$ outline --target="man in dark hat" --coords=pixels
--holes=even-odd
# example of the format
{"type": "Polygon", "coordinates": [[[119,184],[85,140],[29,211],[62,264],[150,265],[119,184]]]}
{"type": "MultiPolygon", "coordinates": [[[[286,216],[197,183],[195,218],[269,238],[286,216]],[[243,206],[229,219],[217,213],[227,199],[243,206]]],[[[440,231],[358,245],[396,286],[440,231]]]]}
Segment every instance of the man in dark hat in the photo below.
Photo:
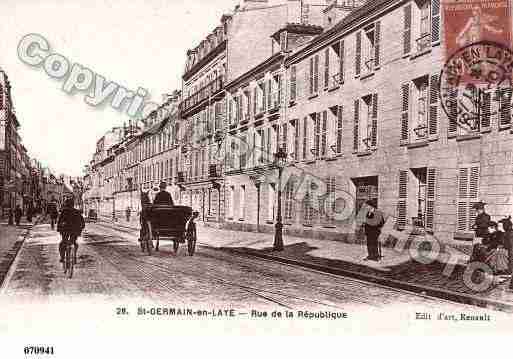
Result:
{"type": "Polygon", "coordinates": [[[378,247],[379,245],[378,239],[382,228],[385,222],[383,213],[377,209],[377,199],[371,199],[366,202],[366,204],[369,208],[364,225],[364,229],[366,237],[367,246],[368,252],[368,256],[365,260],[379,261],[381,257],[378,247]]]}
{"type": "Polygon", "coordinates": [[[477,214],[473,228],[475,232],[475,237],[472,256],[470,261],[476,260],[479,256],[479,244],[488,245],[489,232],[488,228],[491,221],[491,217],[485,212],[485,203],[481,201],[474,204],[472,208],[476,210],[477,214]]]}
{"type": "Polygon", "coordinates": [[[166,191],[167,185],[165,181],[161,182],[159,187],[160,189],[159,193],[157,193],[153,202],[154,205],[165,205],[174,206],[174,203],[171,194],[166,191]]]}

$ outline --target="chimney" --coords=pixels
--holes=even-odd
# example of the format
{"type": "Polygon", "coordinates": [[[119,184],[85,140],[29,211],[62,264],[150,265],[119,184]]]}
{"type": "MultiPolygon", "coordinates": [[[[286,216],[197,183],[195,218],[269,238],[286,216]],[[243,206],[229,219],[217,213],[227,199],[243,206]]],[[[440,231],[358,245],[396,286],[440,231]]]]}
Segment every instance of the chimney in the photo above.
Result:
{"type": "Polygon", "coordinates": [[[328,0],[328,6],[323,10],[324,16],[324,28],[328,29],[332,27],[342,20],[350,13],[364,4],[366,0],[328,0]]]}

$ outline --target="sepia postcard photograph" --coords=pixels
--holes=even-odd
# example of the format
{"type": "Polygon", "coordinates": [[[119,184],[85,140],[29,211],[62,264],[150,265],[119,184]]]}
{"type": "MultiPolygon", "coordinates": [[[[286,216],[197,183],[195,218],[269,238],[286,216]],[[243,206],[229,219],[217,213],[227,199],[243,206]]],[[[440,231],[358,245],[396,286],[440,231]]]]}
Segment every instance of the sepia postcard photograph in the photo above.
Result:
{"type": "MultiPolygon", "coordinates": [[[[264,347],[256,337],[272,337],[278,349],[291,348],[297,352],[273,350],[268,356],[312,357],[341,352],[330,342],[301,351],[300,337],[370,337],[391,336],[508,335],[513,330],[513,0],[0,0],[0,344],[7,358],[82,358],[208,356],[223,348],[213,338],[239,337],[229,348],[249,358],[264,347]],[[117,336],[122,346],[108,339],[117,336]]],[[[356,352],[345,351],[343,355],[360,356],[380,348],[363,339],[356,352]]]]}

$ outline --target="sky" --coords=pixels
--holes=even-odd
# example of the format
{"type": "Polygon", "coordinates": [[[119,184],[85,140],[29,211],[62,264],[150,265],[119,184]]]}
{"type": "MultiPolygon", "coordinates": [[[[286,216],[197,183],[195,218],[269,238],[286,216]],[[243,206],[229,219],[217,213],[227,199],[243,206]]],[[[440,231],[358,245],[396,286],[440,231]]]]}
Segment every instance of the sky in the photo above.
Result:
{"type": "Polygon", "coordinates": [[[11,82],[13,99],[17,117],[21,125],[20,134],[29,154],[59,174],[74,176],[82,175],[84,166],[89,162],[95,150],[96,142],[110,128],[121,125],[130,119],[125,112],[119,112],[109,106],[93,107],[84,102],[85,92],[76,92],[70,95],[61,90],[64,81],[51,78],[42,67],[33,67],[22,62],[17,55],[18,44],[25,35],[32,33],[40,34],[48,41],[51,51],[63,55],[71,64],[78,63],[105,77],[106,81],[113,81],[133,91],[141,87],[148,90],[147,100],[161,102],[163,94],[181,88],[181,81],[187,49],[194,47],[219,24],[222,14],[232,11],[239,0],[18,0],[1,0],[0,5],[0,66],[7,74],[11,82]]]}

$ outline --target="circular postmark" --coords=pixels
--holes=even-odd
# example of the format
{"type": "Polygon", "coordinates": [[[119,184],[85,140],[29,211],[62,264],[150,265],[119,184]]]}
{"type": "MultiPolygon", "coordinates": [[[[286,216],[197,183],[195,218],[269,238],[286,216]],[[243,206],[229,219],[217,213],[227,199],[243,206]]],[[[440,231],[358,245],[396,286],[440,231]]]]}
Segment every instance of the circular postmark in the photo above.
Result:
{"type": "Polygon", "coordinates": [[[471,132],[478,131],[482,128],[489,127],[492,116],[499,114],[500,122],[511,123],[513,56],[513,51],[504,45],[488,41],[481,41],[463,47],[450,56],[442,69],[439,80],[439,94],[442,107],[449,120],[449,131],[456,131],[458,127],[471,132]]]}

